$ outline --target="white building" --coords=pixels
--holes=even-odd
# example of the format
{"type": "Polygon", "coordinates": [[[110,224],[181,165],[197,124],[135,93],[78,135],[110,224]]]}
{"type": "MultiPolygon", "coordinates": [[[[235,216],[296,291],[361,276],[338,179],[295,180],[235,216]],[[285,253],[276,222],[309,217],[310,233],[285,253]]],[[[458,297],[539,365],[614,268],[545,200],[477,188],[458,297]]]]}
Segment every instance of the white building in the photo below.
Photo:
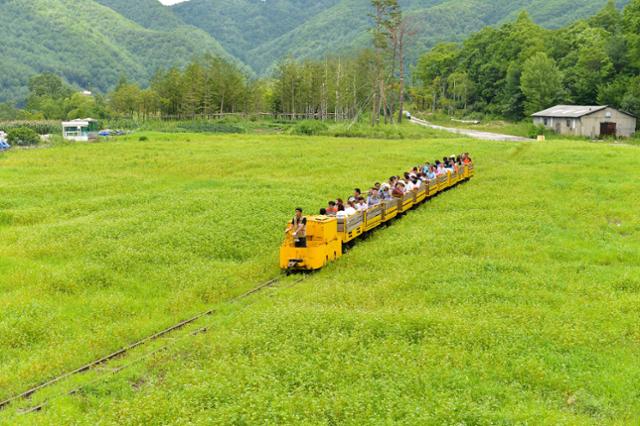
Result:
{"type": "Polygon", "coordinates": [[[87,118],[85,119],[78,119],[66,122],[62,122],[63,134],[63,138],[67,140],[80,141],[86,141],[98,139],[98,134],[99,128],[98,123],[95,119],[87,118]]]}
{"type": "Polygon", "coordinates": [[[539,125],[552,130],[559,134],[571,136],[581,136],[593,138],[599,138],[608,136],[617,137],[630,137],[636,132],[636,118],[632,115],[607,106],[588,106],[558,105],[546,110],[533,114],[533,121],[535,125],[539,125]]]}

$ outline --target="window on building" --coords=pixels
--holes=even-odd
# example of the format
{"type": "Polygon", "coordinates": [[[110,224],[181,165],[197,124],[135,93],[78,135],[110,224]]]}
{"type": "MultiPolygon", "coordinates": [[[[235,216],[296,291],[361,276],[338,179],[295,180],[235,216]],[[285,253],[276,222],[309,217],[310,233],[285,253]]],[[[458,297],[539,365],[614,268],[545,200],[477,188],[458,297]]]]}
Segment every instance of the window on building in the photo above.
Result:
{"type": "Polygon", "coordinates": [[[547,124],[548,126],[548,119],[546,118],[543,119],[545,127],[547,124]]]}
{"type": "Polygon", "coordinates": [[[572,120],[566,120],[566,124],[568,128],[571,128],[572,120]]]}

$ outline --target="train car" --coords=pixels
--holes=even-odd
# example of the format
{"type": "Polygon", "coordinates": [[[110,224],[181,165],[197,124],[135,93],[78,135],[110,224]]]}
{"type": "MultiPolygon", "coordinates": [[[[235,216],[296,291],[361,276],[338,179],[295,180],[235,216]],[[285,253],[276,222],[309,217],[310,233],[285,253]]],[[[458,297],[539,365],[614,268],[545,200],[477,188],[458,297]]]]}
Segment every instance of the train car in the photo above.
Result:
{"type": "Polygon", "coordinates": [[[398,213],[398,203],[396,199],[392,199],[388,200],[385,200],[382,202],[383,206],[383,210],[381,220],[382,223],[386,223],[397,217],[398,213]]]}
{"type": "Polygon", "coordinates": [[[414,193],[412,192],[407,192],[403,197],[399,198],[397,198],[398,206],[398,214],[402,214],[408,211],[413,207],[414,203],[414,193]]]}
{"type": "Polygon", "coordinates": [[[364,214],[364,222],[365,220],[364,228],[364,232],[368,232],[381,224],[383,215],[383,204],[379,204],[369,208],[364,214]]]}
{"type": "Polygon", "coordinates": [[[459,179],[459,173],[454,170],[455,171],[451,171],[448,173],[449,181],[449,187],[455,186],[458,183],[459,179]]]}
{"type": "Polygon", "coordinates": [[[426,187],[427,193],[427,197],[430,198],[436,195],[439,191],[438,184],[436,179],[432,179],[427,182],[426,187]]]}
{"type": "Polygon", "coordinates": [[[337,218],[337,229],[338,235],[342,242],[343,243],[347,243],[353,240],[361,235],[365,232],[364,213],[362,212],[358,212],[355,214],[347,217],[337,218]]]}
{"type": "Polygon", "coordinates": [[[466,180],[466,172],[467,170],[465,166],[463,164],[459,169],[459,181],[461,182],[466,180]]]}
{"type": "Polygon", "coordinates": [[[307,247],[303,248],[295,247],[295,243],[292,236],[288,234],[280,250],[280,265],[281,269],[289,271],[311,271],[320,269],[326,265],[329,261],[335,260],[342,256],[342,241],[339,237],[338,228],[338,221],[335,217],[319,216],[309,216],[307,219],[307,247]]]}
{"type": "Polygon", "coordinates": [[[437,187],[437,191],[439,192],[443,191],[448,188],[448,175],[447,175],[442,174],[436,177],[437,187]]]}
{"type": "Polygon", "coordinates": [[[423,182],[422,181],[420,185],[414,192],[414,205],[417,205],[423,202],[427,197],[427,185],[423,182]]]}

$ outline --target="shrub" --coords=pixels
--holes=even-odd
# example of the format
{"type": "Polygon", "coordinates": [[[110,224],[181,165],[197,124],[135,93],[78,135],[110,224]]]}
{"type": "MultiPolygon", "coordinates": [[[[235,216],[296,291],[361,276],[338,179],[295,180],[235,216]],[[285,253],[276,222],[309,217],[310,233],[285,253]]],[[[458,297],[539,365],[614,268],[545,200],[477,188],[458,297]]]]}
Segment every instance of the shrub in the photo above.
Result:
{"type": "Polygon", "coordinates": [[[22,146],[37,145],[40,141],[40,136],[33,130],[27,127],[20,127],[9,131],[7,137],[9,144],[13,145],[22,146]]]}
{"type": "Polygon", "coordinates": [[[147,141],[149,140],[147,136],[140,136],[138,140],[141,142],[147,141]]]}
{"type": "Polygon", "coordinates": [[[291,130],[291,134],[302,135],[309,135],[307,136],[319,135],[328,130],[328,126],[324,122],[312,120],[305,120],[297,123],[291,130]]]}
{"type": "Polygon", "coordinates": [[[528,133],[528,137],[531,138],[537,138],[538,136],[545,135],[548,133],[547,129],[543,126],[539,125],[537,126],[532,124],[529,129],[528,133]]]}

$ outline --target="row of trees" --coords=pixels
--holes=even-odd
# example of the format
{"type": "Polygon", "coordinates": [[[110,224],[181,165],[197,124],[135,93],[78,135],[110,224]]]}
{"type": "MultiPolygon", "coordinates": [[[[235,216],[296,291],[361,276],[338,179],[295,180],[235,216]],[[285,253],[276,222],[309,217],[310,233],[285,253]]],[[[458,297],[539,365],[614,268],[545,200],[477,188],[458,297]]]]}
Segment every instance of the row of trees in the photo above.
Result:
{"type": "Polygon", "coordinates": [[[487,28],[473,35],[461,44],[442,43],[420,58],[414,72],[416,83],[412,90],[413,99],[424,109],[434,109],[475,111],[517,119],[557,103],[596,104],[610,104],[636,114],[640,113],[640,0],[632,0],[622,13],[616,8],[615,1],[611,0],[604,9],[591,19],[580,21],[560,30],[546,30],[534,24],[526,13],[522,13],[516,21],[497,28],[487,28]]]}

